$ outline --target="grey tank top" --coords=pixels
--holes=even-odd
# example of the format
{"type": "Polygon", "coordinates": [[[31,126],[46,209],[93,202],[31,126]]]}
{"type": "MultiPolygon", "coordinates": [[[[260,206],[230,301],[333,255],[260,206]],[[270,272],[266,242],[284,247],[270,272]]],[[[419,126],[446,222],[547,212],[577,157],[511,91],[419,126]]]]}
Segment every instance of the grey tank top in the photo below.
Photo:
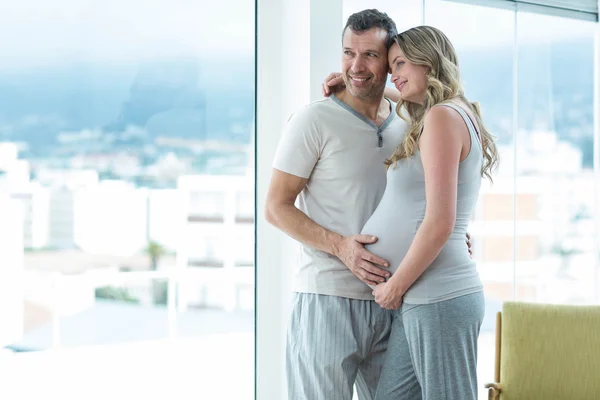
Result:
{"type": "MultiPolygon", "coordinates": [[[[453,232],[438,256],[405,294],[404,302],[408,304],[425,304],[438,302],[481,291],[482,284],[477,271],[475,262],[470,258],[466,241],[466,233],[471,216],[477,201],[481,184],[481,172],[483,160],[483,151],[474,124],[462,108],[453,103],[443,103],[438,106],[451,107],[461,115],[467,125],[471,140],[469,155],[459,164],[458,177],[456,222],[453,232]]],[[[394,273],[407,252],[424,217],[426,203],[424,173],[419,151],[412,158],[402,160],[387,170],[387,185],[382,198],[376,209],[363,228],[361,233],[377,236],[379,240],[374,244],[367,246],[368,250],[390,262],[389,272],[394,273]]]]}

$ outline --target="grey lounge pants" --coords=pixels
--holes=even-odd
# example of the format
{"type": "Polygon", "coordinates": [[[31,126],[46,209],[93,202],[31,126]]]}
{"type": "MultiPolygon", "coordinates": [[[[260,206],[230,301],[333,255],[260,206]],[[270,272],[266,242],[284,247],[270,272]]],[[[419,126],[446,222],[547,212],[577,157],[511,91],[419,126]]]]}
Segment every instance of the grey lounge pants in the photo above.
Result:
{"type": "Polygon", "coordinates": [[[481,325],[483,321],[485,305],[483,292],[479,292],[436,303],[419,305],[405,304],[394,313],[393,325],[385,361],[376,396],[376,400],[477,400],[477,343],[481,325]]]}

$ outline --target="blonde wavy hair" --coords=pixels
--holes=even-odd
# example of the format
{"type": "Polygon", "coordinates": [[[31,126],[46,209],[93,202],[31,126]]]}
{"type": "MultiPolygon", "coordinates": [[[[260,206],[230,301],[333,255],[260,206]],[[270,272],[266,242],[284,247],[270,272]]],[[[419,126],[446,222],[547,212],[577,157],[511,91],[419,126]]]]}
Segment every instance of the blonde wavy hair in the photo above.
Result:
{"type": "Polygon", "coordinates": [[[487,130],[483,123],[479,106],[477,102],[471,102],[466,99],[460,78],[457,56],[453,46],[445,34],[438,29],[428,26],[419,26],[403,32],[394,37],[394,42],[398,44],[407,60],[416,65],[427,67],[427,87],[424,105],[400,100],[397,105],[396,111],[399,116],[409,124],[409,129],[403,142],[397,147],[392,155],[385,163],[387,167],[394,165],[400,160],[412,157],[418,149],[418,140],[423,128],[425,115],[431,107],[446,101],[457,99],[469,106],[476,120],[479,129],[484,157],[481,174],[492,181],[491,173],[497,168],[499,158],[494,136],[487,130]],[[408,118],[401,113],[403,108],[408,112],[408,118]]]}

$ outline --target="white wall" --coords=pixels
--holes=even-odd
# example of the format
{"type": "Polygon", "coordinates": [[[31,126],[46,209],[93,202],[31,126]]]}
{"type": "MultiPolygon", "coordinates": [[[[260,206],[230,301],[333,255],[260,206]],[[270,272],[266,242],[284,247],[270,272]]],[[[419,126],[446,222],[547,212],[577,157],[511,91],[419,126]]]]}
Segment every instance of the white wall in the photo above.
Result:
{"type": "Polygon", "coordinates": [[[290,298],[290,285],[297,252],[297,245],[266,222],[264,218],[265,199],[271,174],[271,165],[282,128],[292,112],[313,100],[321,98],[320,85],[325,76],[330,72],[339,70],[342,23],[342,0],[302,0],[298,1],[276,0],[258,0],[258,19],[257,55],[258,59],[257,82],[257,179],[256,183],[257,199],[257,262],[256,302],[257,312],[257,368],[256,373],[257,399],[286,399],[285,376],[285,336],[290,298]]]}

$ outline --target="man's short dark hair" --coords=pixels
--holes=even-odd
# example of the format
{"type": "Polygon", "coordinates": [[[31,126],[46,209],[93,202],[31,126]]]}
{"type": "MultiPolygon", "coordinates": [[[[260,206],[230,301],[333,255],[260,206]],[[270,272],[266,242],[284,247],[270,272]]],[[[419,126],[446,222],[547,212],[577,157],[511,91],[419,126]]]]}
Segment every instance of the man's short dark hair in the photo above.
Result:
{"type": "Polygon", "coordinates": [[[342,33],[342,38],[348,27],[355,32],[364,32],[374,28],[381,28],[387,32],[386,47],[389,49],[394,42],[393,39],[397,34],[397,28],[395,22],[385,13],[381,12],[376,9],[368,9],[353,14],[349,17],[342,33]]]}

